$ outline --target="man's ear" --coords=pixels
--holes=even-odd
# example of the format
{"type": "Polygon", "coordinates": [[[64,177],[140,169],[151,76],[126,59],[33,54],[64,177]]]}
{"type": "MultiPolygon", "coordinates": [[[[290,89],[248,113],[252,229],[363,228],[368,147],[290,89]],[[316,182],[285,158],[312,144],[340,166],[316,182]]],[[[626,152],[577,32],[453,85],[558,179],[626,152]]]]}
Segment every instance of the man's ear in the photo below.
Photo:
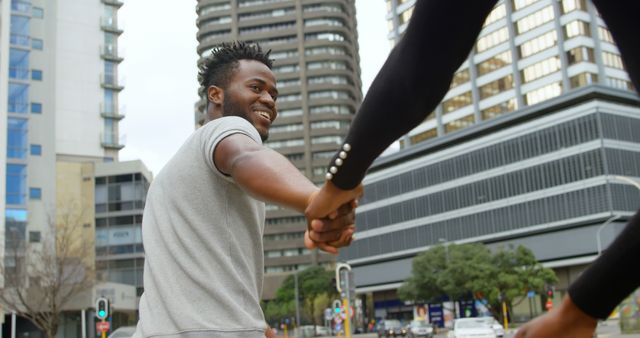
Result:
{"type": "Polygon", "coordinates": [[[212,85],[207,88],[207,95],[208,101],[213,103],[216,104],[222,104],[223,102],[224,94],[224,90],[218,86],[212,85]]]}

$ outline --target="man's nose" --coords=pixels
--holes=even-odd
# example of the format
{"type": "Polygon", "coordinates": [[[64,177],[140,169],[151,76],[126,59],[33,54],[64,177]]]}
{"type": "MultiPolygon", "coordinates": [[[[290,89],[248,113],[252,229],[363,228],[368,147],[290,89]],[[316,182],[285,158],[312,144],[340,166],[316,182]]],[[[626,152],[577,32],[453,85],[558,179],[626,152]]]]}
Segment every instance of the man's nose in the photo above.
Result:
{"type": "Polygon", "coordinates": [[[275,107],[275,102],[273,98],[268,92],[265,92],[261,95],[260,100],[263,104],[266,104],[271,108],[275,107]]]}

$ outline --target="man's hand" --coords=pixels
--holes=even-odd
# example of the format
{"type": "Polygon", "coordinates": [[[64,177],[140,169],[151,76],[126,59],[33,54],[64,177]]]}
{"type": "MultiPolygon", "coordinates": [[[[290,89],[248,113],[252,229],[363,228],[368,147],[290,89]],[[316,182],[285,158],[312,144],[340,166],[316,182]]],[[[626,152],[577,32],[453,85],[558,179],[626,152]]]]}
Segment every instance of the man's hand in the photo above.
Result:
{"type": "Polygon", "coordinates": [[[265,331],[265,337],[268,338],[277,338],[275,333],[273,329],[271,327],[267,326],[267,329],[265,331]]]}
{"type": "Polygon", "coordinates": [[[596,328],[597,323],[596,319],[586,314],[575,305],[567,295],[559,307],[535,319],[518,329],[516,338],[591,338],[596,328]]]}
{"type": "Polygon", "coordinates": [[[317,248],[329,253],[338,254],[338,248],[346,246],[351,243],[353,234],[355,231],[354,221],[355,223],[355,208],[358,202],[352,201],[341,206],[333,213],[332,218],[326,217],[322,219],[315,219],[310,221],[304,238],[305,246],[310,249],[317,248]]]}
{"type": "Polygon", "coordinates": [[[327,217],[331,219],[337,217],[339,208],[346,204],[352,203],[362,196],[363,188],[361,184],[351,190],[343,190],[337,187],[331,182],[331,181],[327,181],[317,193],[313,194],[305,211],[305,215],[308,221],[323,219],[327,217]]]}

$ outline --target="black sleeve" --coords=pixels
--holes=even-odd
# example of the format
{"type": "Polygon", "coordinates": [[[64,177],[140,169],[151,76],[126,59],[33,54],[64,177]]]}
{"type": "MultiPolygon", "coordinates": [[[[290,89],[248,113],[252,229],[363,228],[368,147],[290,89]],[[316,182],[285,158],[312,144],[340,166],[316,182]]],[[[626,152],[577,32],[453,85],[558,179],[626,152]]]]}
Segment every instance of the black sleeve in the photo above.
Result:
{"type": "Polygon", "coordinates": [[[568,292],[573,302],[586,313],[595,318],[606,319],[617,305],[634,290],[640,286],[640,270],[637,262],[640,257],[640,209],[627,225],[625,229],[595,262],[591,264],[569,288],[568,292]]]}
{"type": "Polygon", "coordinates": [[[337,167],[332,179],[335,185],[343,189],[351,189],[360,183],[372,162],[391,144],[423,121],[435,108],[447,92],[454,73],[466,59],[482,27],[484,20],[495,4],[497,0],[470,0],[466,1],[442,0],[418,0],[416,4],[409,24],[402,39],[391,52],[382,68],[374,80],[361,106],[354,119],[344,142],[351,146],[345,159],[336,166],[337,153],[330,164],[337,167]]]}

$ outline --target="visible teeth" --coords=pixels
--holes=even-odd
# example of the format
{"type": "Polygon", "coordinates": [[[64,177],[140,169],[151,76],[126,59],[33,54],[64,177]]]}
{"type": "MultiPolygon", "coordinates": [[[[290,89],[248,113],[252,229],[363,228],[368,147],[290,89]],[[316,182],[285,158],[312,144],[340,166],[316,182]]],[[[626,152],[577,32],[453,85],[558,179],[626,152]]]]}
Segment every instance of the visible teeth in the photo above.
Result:
{"type": "Polygon", "coordinates": [[[262,111],[258,111],[257,113],[262,116],[270,120],[270,115],[266,112],[262,111]]]}

